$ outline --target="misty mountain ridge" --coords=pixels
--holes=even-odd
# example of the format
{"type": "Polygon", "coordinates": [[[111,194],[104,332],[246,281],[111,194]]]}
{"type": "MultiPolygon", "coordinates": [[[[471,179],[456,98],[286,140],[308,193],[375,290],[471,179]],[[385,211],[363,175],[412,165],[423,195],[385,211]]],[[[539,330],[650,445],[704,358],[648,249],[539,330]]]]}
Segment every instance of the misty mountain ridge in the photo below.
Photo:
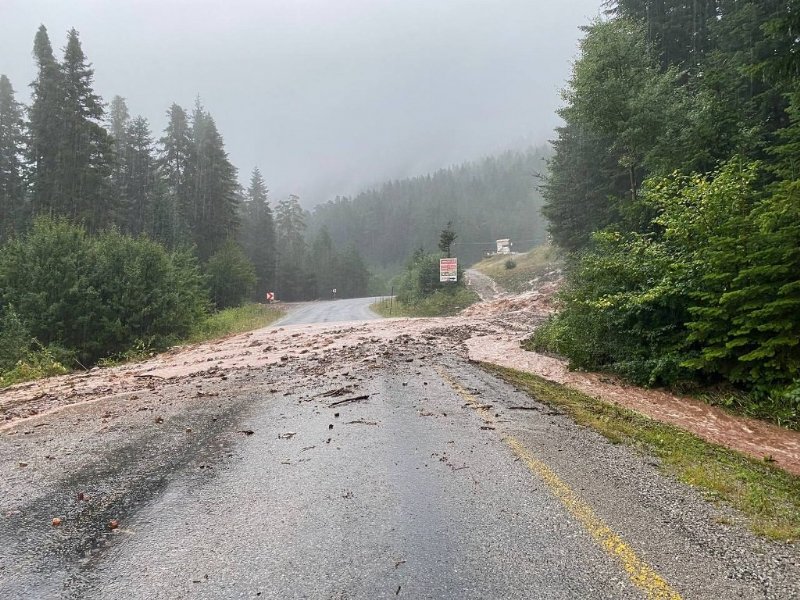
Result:
{"type": "Polygon", "coordinates": [[[354,242],[367,261],[378,269],[395,270],[418,248],[435,251],[440,231],[451,221],[458,237],[452,249],[465,265],[474,262],[495,248],[496,238],[511,238],[515,244],[515,250],[524,251],[547,240],[546,223],[540,213],[542,199],[539,191],[540,177],[545,171],[549,150],[547,146],[529,147],[523,150],[511,150],[479,160],[441,169],[429,174],[406,179],[392,180],[351,197],[339,196],[314,208],[309,218],[309,229],[311,234],[325,227],[336,245],[354,242]]]}

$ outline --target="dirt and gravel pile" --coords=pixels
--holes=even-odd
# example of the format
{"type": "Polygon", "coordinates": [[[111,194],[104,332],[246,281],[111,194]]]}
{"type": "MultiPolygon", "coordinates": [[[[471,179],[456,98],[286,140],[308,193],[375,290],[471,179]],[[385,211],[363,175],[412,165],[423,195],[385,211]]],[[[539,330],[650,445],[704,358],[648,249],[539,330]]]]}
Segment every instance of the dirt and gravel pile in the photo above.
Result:
{"type": "MultiPolygon", "coordinates": [[[[99,410],[108,405],[156,403],[160,393],[171,388],[182,389],[187,381],[223,381],[238,371],[269,369],[320,378],[335,379],[355,366],[380,368],[387,360],[404,359],[435,364],[442,354],[454,354],[476,361],[487,362],[528,372],[691,431],[701,437],[761,459],[767,457],[790,472],[800,474],[800,434],[756,420],[733,416],[718,408],[690,398],[680,397],[661,390],[650,390],[629,386],[610,376],[570,371],[565,360],[523,350],[519,342],[551,313],[558,280],[548,280],[538,289],[519,296],[504,297],[474,305],[453,318],[397,319],[351,323],[301,325],[264,329],[207,343],[173,349],[145,362],[68,375],[19,385],[0,392],[0,432],[26,430],[54,417],[70,405],[97,404],[99,410]]],[[[297,386],[305,385],[299,377],[297,386]]]]}

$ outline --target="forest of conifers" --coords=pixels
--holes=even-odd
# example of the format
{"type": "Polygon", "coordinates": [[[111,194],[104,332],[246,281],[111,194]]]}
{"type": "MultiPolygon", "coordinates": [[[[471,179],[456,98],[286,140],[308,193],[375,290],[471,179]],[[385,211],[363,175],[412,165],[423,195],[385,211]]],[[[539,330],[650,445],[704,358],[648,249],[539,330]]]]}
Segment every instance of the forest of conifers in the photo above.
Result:
{"type": "Polygon", "coordinates": [[[337,244],[356,239],[366,259],[373,265],[392,273],[418,249],[435,250],[441,230],[450,222],[458,236],[452,250],[464,265],[469,265],[481,259],[487,251],[494,252],[497,238],[512,238],[515,250],[523,251],[545,242],[547,237],[546,224],[540,213],[542,200],[539,190],[540,176],[544,173],[549,150],[543,147],[519,151],[510,151],[478,161],[440,170],[432,174],[388,183],[350,198],[339,197],[314,209],[309,224],[311,231],[325,227],[337,244]]]}
{"type": "Polygon", "coordinates": [[[256,168],[247,189],[241,188],[214,120],[198,100],[191,112],[174,103],[167,111],[168,123],[160,139],[155,141],[146,118],[130,116],[124,99],[116,95],[107,107],[93,88],[93,73],[75,30],[69,32],[61,61],[55,57],[46,27],[41,26],[34,38],[33,53],[37,70],[28,107],[17,101],[10,79],[0,74],[0,373],[33,348],[56,348],[59,355],[90,363],[104,356],[121,353],[136,345],[158,348],[187,335],[209,311],[237,305],[249,299],[263,300],[268,289],[284,300],[328,297],[330,280],[338,281],[338,297],[365,295],[370,275],[355,246],[338,250],[322,230],[309,245],[306,240],[306,214],[295,195],[269,205],[266,183],[256,168]]]}
{"type": "Polygon", "coordinates": [[[575,367],[615,371],[639,383],[685,386],[698,382],[730,384],[747,391],[746,409],[796,424],[800,410],[800,2],[794,0],[620,0],[608,4],[608,16],[588,26],[568,85],[545,195],[545,210],[554,242],[573,252],[562,312],[533,338],[534,347],[555,350],[569,357],[575,367]]]}

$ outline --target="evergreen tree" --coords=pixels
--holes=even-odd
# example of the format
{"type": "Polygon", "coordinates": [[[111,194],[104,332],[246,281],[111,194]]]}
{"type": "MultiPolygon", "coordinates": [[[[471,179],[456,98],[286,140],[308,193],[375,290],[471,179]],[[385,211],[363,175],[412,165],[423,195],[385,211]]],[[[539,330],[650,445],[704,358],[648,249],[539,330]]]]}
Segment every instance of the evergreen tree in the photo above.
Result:
{"type": "Polygon", "coordinates": [[[441,232],[438,246],[440,251],[448,257],[450,257],[451,251],[451,247],[457,238],[458,237],[453,228],[452,221],[448,221],[447,225],[441,232]]]}
{"type": "Polygon", "coordinates": [[[191,188],[189,176],[194,155],[189,122],[185,109],[173,103],[167,112],[168,123],[163,136],[159,141],[160,150],[157,163],[160,179],[164,187],[163,194],[159,196],[157,209],[156,228],[162,232],[158,237],[165,240],[170,239],[173,244],[191,241],[192,237],[189,228],[189,216],[191,212],[191,188]]]}
{"type": "Polygon", "coordinates": [[[246,255],[253,264],[257,278],[257,283],[255,287],[255,299],[262,302],[267,291],[271,290],[273,285],[276,265],[275,228],[273,216],[268,200],[268,191],[260,170],[256,166],[252,173],[249,187],[245,195],[245,200],[242,204],[242,223],[240,233],[243,248],[246,255]]]}
{"type": "Polygon", "coordinates": [[[257,280],[254,268],[241,249],[233,240],[227,240],[209,259],[206,265],[206,272],[208,279],[211,301],[218,310],[241,305],[251,294],[257,280]]]}
{"type": "Polygon", "coordinates": [[[314,293],[315,297],[326,299],[331,297],[333,289],[337,289],[337,297],[347,297],[345,289],[347,281],[341,270],[341,263],[327,228],[323,226],[314,238],[310,249],[309,262],[314,275],[316,286],[314,293]]]}
{"type": "Polygon", "coordinates": [[[31,211],[33,215],[43,214],[64,213],[57,192],[57,173],[63,128],[63,98],[61,70],[53,55],[52,48],[46,28],[42,24],[35,35],[33,53],[37,68],[37,77],[32,83],[32,102],[29,112],[28,133],[29,137],[28,160],[31,171],[31,211]]]}
{"type": "Polygon", "coordinates": [[[107,118],[107,130],[111,138],[111,143],[113,151],[110,181],[110,195],[113,199],[113,203],[118,212],[114,216],[114,221],[124,229],[126,216],[124,191],[127,174],[127,166],[125,161],[127,148],[127,132],[130,121],[130,116],[125,99],[120,96],[115,95],[110,103],[107,118]]]}
{"type": "Polygon", "coordinates": [[[299,196],[291,195],[287,198],[278,202],[275,213],[275,223],[278,260],[277,264],[275,290],[280,299],[289,300],[300,299],[314,294],[317,286],[307,265],[307,251],[304,234],[306,228],[305,215],[299,203],[299,196]]]}
{"type": "Polygon", "coordinates": [[[157,191],[157,174],[153,149],[153,142],[147,120],[140,116],[133,119],[126,128],[123,160],[126,168],[123,192],[125,215],[125,229],[133,234],[148,233],[155,238],[156,228],[154,213],[157,191]]]}
{"type": "Polygon", "coordinates": [[[107,119],[108,127],[108,132],[113,141],[114,149],[116,154],[120,155],[125,144],[127,130],[130,120],[130,114],[125,99],[117,94],[113,98],[109,106],[107,119]]]}
{"type": "Polygon", "coordinates": [[[14,91],[8,78],[4,75],[0,75],[0,242],[21,225],[25,189],[24,184],[22,156],[24,148],[22,106],[14,99],[14,91]]]}
{"type": "Polygon", "coordinates": [[[238,227],[238,186],[235,167],[229,162],[222,138],[211,115],[207,113],[198,101],[192,116],[192,137],[193,147],[192,160],[189,164],[189,173],[191,184],[191,195],[188,220],[201,260],[207,260],[231,235],[235,235],[238,227]]]}
{"type": "Polygon", "coordinates": [[[362,297],[368,294],[370,274],[362,258],[355,245],[351,243],[338,258],[337,281],[336,285],[337,289],[337,296],[345,298],[352,297],[362,297]]]}
{"type": "MultiPolygon", "coordinates": [[[[592,232],[602,228],[619,219],[619,207],[615,199],[623,195],[627,187],[628,179],[618,167],[617,161],[607,150],[610,145],[609,140],[603,136],[589,132],[587,128],[568,120],[566,125],[557,129],[557,139],[553,142],[554,154],[550,161],[550,172],[543,187],[544,203],[542,213],[548,220],[549,230],[553,241],[562,248],[574,251],[589,244],[592,232]]],[[[561,116],[569,114],[565,110],[561,116]]]]}
{"type": "Polygon", "coordinates": [[[60,113],[63,120],[58,144],[56,190],[60,212],[74,221],[84,222],[91,233],[111,223],[113,212],[109,196],[108,182],[111,160],[111,145],[107,132],[102,126],[104,112],[102,100],[92,89],[93,72],[82,50],[77,31],[73,28],[69,33],[61,67],[62,101],[60,113]]]}

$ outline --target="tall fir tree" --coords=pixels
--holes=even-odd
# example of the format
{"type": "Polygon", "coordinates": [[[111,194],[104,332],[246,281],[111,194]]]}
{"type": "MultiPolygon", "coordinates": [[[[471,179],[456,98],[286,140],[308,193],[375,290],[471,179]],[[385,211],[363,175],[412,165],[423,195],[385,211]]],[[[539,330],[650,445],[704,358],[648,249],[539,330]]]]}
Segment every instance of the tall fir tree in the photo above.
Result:
{"type": "Polygon", "coordinates": [[[31,170],[30,181],[31,200],[30,205],[32,215],[63,213],[57,193],[57,177],[60,143],[63,132],[63,91],[61,71],[55,58],[46,28],[42,24],[35,35],[33,53],[37,68],[37,77],[31,84],[32,100],[29,112],[28,129],[28,163],[31,170]]]}
{"type": "Polygon", "coordinates": [[[252,173],[250,183],[245,195],[245,200],[242,204],[240,238],[245,254],[254,266],[258,280],[255,289],[255,300],[263,300],[267,291],[271,291],[274,281],[276,263],[274,218],[268,200],[268,191],[260,170],[256,166],[252,173]]]}
{"type": "Polygon", "coordinates": [[[314,238],[309,253],[309,264],[315,276],[316,287],[315,294],[317,298],[329,299],[333,294],[332,290],[336,288],[338,297],[344,297],[344,290],[340,289],[347,283],[342,280],[340,272],[340,261],[327,227],[323,226],[314,238]]]}
{"type": "Polygon", "coordinates": [[[189,209],[188,220],[200,258],[205,261],[232,236],[236,236],[238,224],[238,185],[236,177],[236,169],[229,160],[224,148],[223,140],[212,117],[202,106],[198,100],[192,116],[192,135],[193,149],[192,160],[189,164],[189,176],[191,184],[191,197],[189,209]]]}
{"type": "Polygon", "coordinates": [[[191,212],[191,195],[190,174],[194,153],[191,128],[185,109],[174,103],[167,111],[168,123],[159,142],[159,154],[157,163],[160,181],[164,188],[158,203],[158,218],[159,228],[171,239],[173,244],[191,243],[192,237],[189,228],[189,216],[191,212]]]}
{"type": "Polygon", "coordinates": [[[154,211],[158,189],[157,180],[157,173],[153,151],[153,142],[148,122],[145,118],[138,116],[131,121],[126,128],[124,154],[124,161],[126,168],[124,187],[125,229],[135,235],[148,232],[152,237],[155,232],[154,211]]]}
{"type": "Polygon", "coordinates": [[[89,231],[96,231],[110,224],[113,216],[113,209],[108,190],[111,161],[111,144],[108,134],[102,125],[104,113],[102,99],[93,91],[93,71],[83,52],[77,31],[73,28],[68,34],[68,39],[61,68],[61,78],[63,94],[61,113],[63,119],[61,136],[58,142],[57,181],[56,188],[62,213],[75,221],[85,223],[89,231]]]}
{"type": "Polygon", "coordinates": [[[22,158],[24,149],[23,120],[22,106],[15,100],[13,87],[6,75],[0,75],[0,242],[21,226],[25,189],[22,158]]]}
{"type": "Polygon", "coordinates": [[[278,201],[275,212],[275,224],[277,247],[276,291],[280,299],[289,300],[300,299],[314,294],[316,283],[307,265],[307,250],[304,235],[306,227],[305,214],[299,203],[299,197],[292,194],[288,198],[278,201]]]}
{"type": "Polygon", "coordinates": [[[349,243],[342,254],[338,258],[337,282],[335,287],[337,288],[337,297],[362,297],[368,294],[370,274],[355,244],[349,243]]]}
{"type": "Polygon", "coordinates": [[[123,97],[116,95],[112,99],[108,109],[106,122],[108,133],[111,139],[111,145],[113,150],[112,157],[109,194],[113,199],[113,204],[116,210],[113,221],[124,228],[126,215],[124,206],[126,202],[124,194],[127,166],[125,160],[127,145],[127,132],[130,122],[130,116],[126,101],[123,97]]]}

